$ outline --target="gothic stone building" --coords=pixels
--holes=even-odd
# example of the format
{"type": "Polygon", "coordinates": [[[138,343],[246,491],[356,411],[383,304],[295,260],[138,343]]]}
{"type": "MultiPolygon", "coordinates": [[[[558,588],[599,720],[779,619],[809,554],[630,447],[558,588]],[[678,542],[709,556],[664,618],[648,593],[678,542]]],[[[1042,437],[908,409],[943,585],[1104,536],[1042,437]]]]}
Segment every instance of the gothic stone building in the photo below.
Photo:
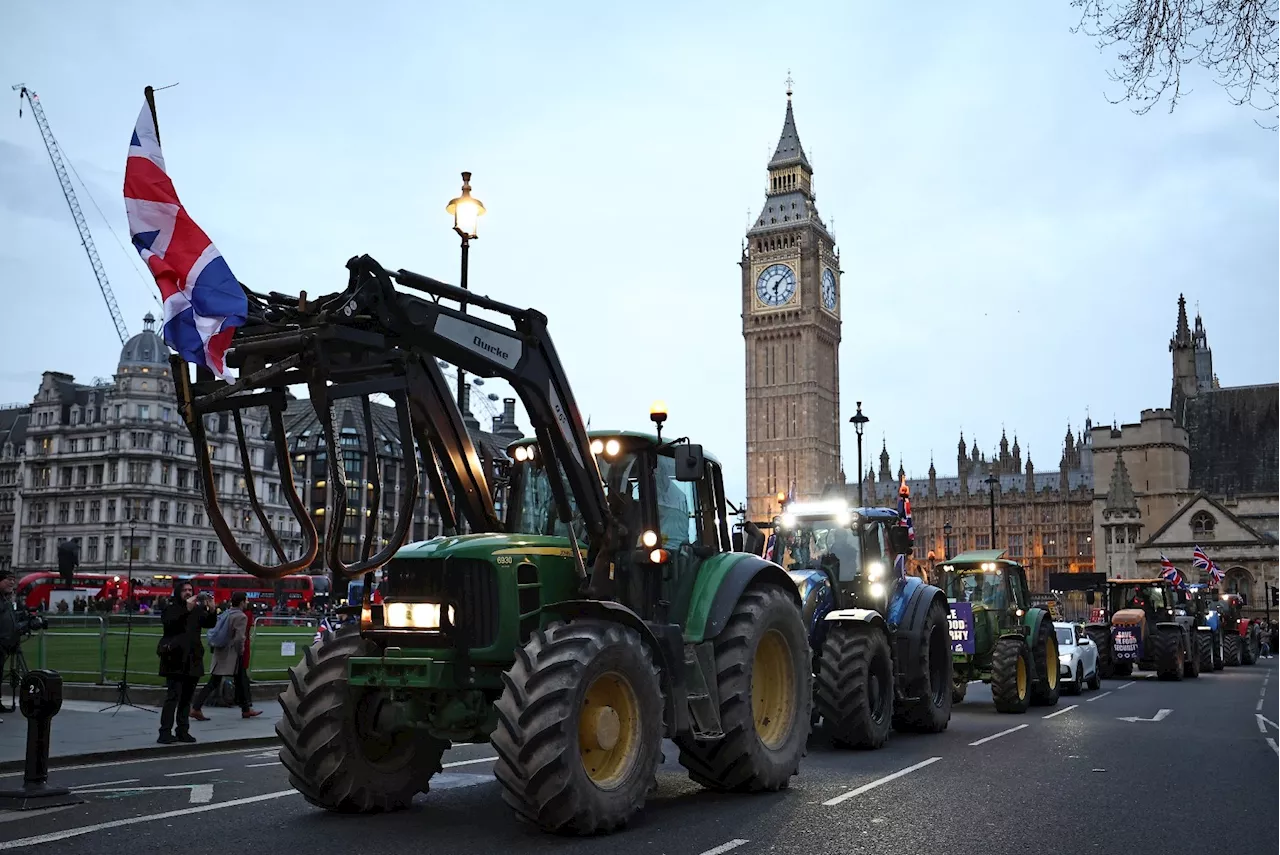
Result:
{"type": "Polygon", "coordinates": [[[13,569],[14,535],[21,509],[20,492],[22,465],[26,449],[25,437],[29,416],[29,407],[24,404],[0,408],[0,575],[13,569]]]}
{"type": "Polygon", "coordinates": [[[812,168],[798,137],[788,88],[785,118],[777,148],[768,165],[768,182],[761,212],[746,236],[740,261],[743,334],[745,340],[747,513],[750,519],[767,519],[778,510],[776,495],[794,488],[796,499],[816,499],[828,485],[843,483],[840,461],[838,349],[841,337],[839,252],[816,207],[812,168]]]}
{"type": "Polygon", "coordinates": [[[1098,490],[1093,499],[1094,538],[1100,545],[1098,567],[1117,577],[1154,577],[1164,554],[1193,579],[1205,578],[1191,567],[1191,552],[1197,544],[1227,573],[1224,589],[1244,594],[1256,612],[1264,612],[1264,583],[1277,584],[1278,487],[1277,412],[1280,394],[1277,384],[1222,388],[1213,370],[1212,353],[1202,319],[1197,314],[1193,329],[1187,318],[1185,301],[1180,295],[1176,325],[1169,347],[1172,357],[1172,389],[1169,408],[1142,410],[1138,423],[1093,428],[1092,434],[1098,490]]]}
{"type": "MultiPolygon", "coordinates": [[[[939,477],[931,460],[927,479],[906,479],[910,489],[916,546],[913,558],[917,572],[927,572],[934,563],[966,550],[991,549],[991,505],[995,501],[995,548],[1006,550],[1008,556],[1024,564],[1032,591],[1048,591],[1048,574],[1059,572],[1094,572],[1094,542],[1092,520],[1093,478],[1093,451],[1089,438],[1089,419],[1084,433],[1067,431],[1057,471],[1036,471],[1029,452],[1025,461],[1016,434],[1011,447],[1006,434],[989,458],[975,441],[970,448],[962,433],[957,448],[957,475],[939,477]],[[951,527],[949,538],[944,528],[948,523],[951,527]],[[987,484],[993,476],[999,483],[987,484]]],[[[901,464],[894,478],[887,447],[882,447],[878,472],[869,468],[863,483],[863,505],[894,507],[905,472],[901,464]]],[[[846,484],[846,495],[851,502],[858,501],[858,484],[846,484]]]]}

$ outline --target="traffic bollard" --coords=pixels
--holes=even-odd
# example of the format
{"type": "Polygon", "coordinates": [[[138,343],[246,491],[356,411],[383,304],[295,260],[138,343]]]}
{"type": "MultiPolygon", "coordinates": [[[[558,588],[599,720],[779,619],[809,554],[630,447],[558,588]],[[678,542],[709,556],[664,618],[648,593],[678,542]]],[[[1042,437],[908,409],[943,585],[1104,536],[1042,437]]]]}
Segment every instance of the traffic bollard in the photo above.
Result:
{"type": "Polygon", "coordinates": [[[58,673],[50,670],[29,671],[21,681],[19,705],[22,714],[28,720],[27,741],[23,785],[21,789],[0,790],[0,810],[33,810],[59,806],[80,804],[85,801],[66,788],[49,786],[48,781],[51,723],[62,704],[62,679],[58,673]]]}

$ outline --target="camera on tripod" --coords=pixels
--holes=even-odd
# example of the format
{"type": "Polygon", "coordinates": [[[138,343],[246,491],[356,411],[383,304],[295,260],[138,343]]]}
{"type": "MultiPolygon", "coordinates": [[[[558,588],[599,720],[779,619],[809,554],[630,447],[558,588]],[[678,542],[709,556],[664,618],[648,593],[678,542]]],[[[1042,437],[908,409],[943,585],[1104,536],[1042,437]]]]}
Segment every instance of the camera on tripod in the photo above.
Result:
{"type": "Polygon", "coordinates": [[[47,619],[36,610],[28,607],[18,607],[16,611],[16,622],[20,636],[25,637],[29,636],[36,632],[47,630],[49,626],[47,619]]]}

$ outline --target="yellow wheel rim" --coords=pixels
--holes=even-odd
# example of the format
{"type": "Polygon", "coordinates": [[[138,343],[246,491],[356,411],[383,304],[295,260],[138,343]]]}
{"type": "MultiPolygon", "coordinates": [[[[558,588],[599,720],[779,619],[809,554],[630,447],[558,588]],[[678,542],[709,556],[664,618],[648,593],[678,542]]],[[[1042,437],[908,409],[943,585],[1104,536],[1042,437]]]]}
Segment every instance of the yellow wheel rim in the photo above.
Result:
{"type": "Polygon", "coordinates": [[[769,630],[761,639],[754,655],[751,685],[752,708],[757,735],[768,749],[777,749],[784,743],[791,731],[796,712],[795,685],[796,681],[789,644],[778,630],[769,630]]]}
{"type": "Polygon", "coordinates": [[[640,740],[640,721],[638,703],[635,692],[627,678],[615,672],[607,672],[596,677],[587,688],[580,713],[578,729],[578,743],[583,767],[591,781],[602,789],[614,789],[623,782],[632,769],[639,754],[640,740]]]}
{"type": "Polygon", "coordinates": [[[1028,680],[1026,662],[1025,657],[1019,656],[1017,660],[1016,676],[1017,694],[1019,700],[1027,695],[1027,684],[1028,680]]]}
{"type": "Polygon", "coordinates": [[[1058,662],[1058,652],[1055,635],[1050,635],[1046,640],[1046,660],[1045,664],[1046,672],[1047,684],[1050,691],[1057,687],[1059,677],[1058,662]]]}

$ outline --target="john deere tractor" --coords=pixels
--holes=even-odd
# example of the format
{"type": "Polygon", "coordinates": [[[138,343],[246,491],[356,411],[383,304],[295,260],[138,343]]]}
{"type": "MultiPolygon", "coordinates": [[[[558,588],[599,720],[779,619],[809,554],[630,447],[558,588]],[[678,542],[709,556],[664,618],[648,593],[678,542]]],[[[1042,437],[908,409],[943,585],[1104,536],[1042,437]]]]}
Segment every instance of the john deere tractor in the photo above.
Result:
{"type": "Polygon", "coordinates": [[[1030,705],[1054,706],[1060,696],[1057,637],[1048,611],[1031,605],[1025,569],[1018,563],[1003,557],[1003,550],[967,551],[943,563],[944,587],[951,606],[950,622],[953,658],[953,701],[962,702],[970,679],[990,684],[996,711],[1004,713],[1024,713],[1030,705]]]}
{"type": "Polygon", "coordinates": [[[1225,664],[1230,666],[1251,665],[1256,662],[1260,651],[1261,630],[1257,621],[1246,618],[1242,615],[1243,598],[1238,594],[1226,593],[1220,595],[1214,605],[1214,610],[1218,613],[1222,628],[1223,656],[1225,664]]]}
{"type": "Polygon", "coordinates": [[[520,815],[549,831],[588,834],[618,829],[640,810],[655,778],[664,735],[674,740],[691,779],[714,790],[742,792],[784,789],[798,770],[810,727],[811,655],[795,586],[782,568],[758,556],[732,552],[720,465],[687,439],[662,440],[663,409],[653,411],[656,433],[588,432],[542,316],[404,270],[390,273],[366,256],[351,259],[347,290],[315,299],[250,293],[249,324],[237,331],[227,362],[242,375],[233,386],[200,371],[194,384],[177,356],[172,361],[183,416],[196,442],[211,523],[238,566],[272,579],[310,565],[319,551],[313,516],[293,488],[291,460],[300,442],[328,451],[325,559],[333,573],[366,580],[351,622],[307,649],[281,698],[280,756],[292,783],[311,803],[335,812],[364,813],[404,808],[441,770],[442,753],[453,743],[492,742],[504,798],[520,815]],[[273,539],[245,468],[250,497],[277,549],[279,564],[267,566],[242,553],[218,506],[204,419],[231,410],[243,450],[242,411],[268,412],[285,494],[298,520],[304,548],[292,556],[273,539]],[[513,445],[503,515],[494,510],[494,468],[483,465],[436,360],[480,376],[504,378],[522,398],[536,436],[513,445]],[[419,464],[425,471],[445,527],[459,533],[405,546],[420,495],[419,464]],[[323,430],[321,437],[289,436],[282,423],[286,388],[305,384],[323,430]],[[369,394],[391,397],[400,433],[372,420],[369,394]],[[373,572],[384,569],[381,602],[371,597],[373,572]],[[336,416],[333,401],[358,397],[360,404],[336,416]],[[386,457],[393,445],[405,452],[397,465],[386,457]],[[492,322],[476,313],[502,315],[510,324],[492,322]]]}
{"type": "Polygon", "coordinates": [[[1166,580],[1157,579],[1110,579],[1106,587],[1106,610],[1109,617],[1106,624],[1092,624],[1085,629],[1099,647],[1100,658],[1105,654],[1114,676],[1129,676],[1135,667],[1148,671],[1155,671],[1161,680],[1179,680],[1198,677],[1206,654],[1212,663],[1212,633],[1206,621],[1197,618],[1193,602],[1166,580]]]}
{"type": "Polygon", "coordinates": [[[948,637],[946,598],[940,589],[894,571],[895,557],[909,555],[911,547],[907,533],[894,509],[850,508],[842,498],[810,503],[791,502],[772,523],[776,553],[801,591],[815,662],[815,710],[833,744],[842,747],[873,749],[883,746],[890,730],[937,733],[947,729],[951,711],[951,660],[948,637]]]}

